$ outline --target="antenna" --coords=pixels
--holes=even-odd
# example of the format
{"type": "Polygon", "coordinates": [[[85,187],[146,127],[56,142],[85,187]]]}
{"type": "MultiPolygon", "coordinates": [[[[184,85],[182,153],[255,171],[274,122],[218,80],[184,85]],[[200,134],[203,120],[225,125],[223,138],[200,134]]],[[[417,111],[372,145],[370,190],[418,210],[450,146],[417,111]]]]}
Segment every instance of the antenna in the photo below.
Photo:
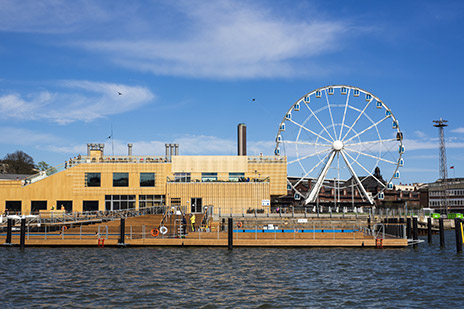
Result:
{"type": "Polygon", "coordinates": [[[112,156],[114,156],[114,142],[113,131],[113,127],[111,122],[111,133],[112,149],[112,156]]]}
{"type": "Polygon", "coordinates": [[[442,181],[442,193],[441,191],[442,199],[440,205],[441,212],[443,213],[443,207],[445,208],[445,212],[448,213],[448,181],[446,156],[446,152],[444,136],[444,127],[447,127],[447,120],[440,119],[438,120],[433,120],[435,127],[439,128],[440,145],[439,148],[440,155],[439,156],[439,170],[440,178],[442,181]]]}

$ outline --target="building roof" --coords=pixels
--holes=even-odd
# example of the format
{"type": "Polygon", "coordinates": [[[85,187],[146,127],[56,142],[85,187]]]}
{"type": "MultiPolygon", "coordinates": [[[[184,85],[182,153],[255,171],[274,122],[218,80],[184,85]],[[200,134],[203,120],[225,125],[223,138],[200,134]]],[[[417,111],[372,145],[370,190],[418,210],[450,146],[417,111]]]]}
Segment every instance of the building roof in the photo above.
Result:
{"type": "Polygon", "coordinates": [[[23,174],[0,174],[0,180],[22,180],[31,175],[23,174]]]}

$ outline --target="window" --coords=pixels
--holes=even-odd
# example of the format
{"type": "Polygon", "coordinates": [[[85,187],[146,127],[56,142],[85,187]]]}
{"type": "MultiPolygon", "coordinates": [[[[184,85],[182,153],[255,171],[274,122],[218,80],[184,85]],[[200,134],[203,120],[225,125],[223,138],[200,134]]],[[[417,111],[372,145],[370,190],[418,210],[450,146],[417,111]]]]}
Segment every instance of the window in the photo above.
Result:
{"type": "Polygon", "coordinates": [[[245,180],[244,179],[245,174],[243,173],[229,173],[229,181],[237,182],[245,180]]]}
{"type": "Polygon", "coordinates": [[[205,182],[213,182],[217,181],[217,173],[202,173],[202,180],[200,181],[205,182]]]}
{"type": "Polygon", "coordinates": [[[191,180],[191,174],[189,173],[175,173],[175,182],[190,182],[191,180]]]}
{"type": "Polygon", "coordinates": [[[181,198],[171,198],[171,206],[181,206],[181,198]]]}
{"type": "Polygon", "coordinates": [[[113,187],[128,187],[129,185],[129,177],[128,173],[113,173],[113,187]]]}
{"type": "Polygon", "coordinates": [[[120,210],[133,209],[135,208],[135,195],[106,195],[105,198],[105,209],[108,211],[120,210]]]}
{"type": "Polygon", "coordinates": [[[10,212],[21,212],[22,204],[22,202],[20,201],[6,201],[5,204],[5,211],[10,212]]]}
{"type": "Polygon", "coordinates": [[[72,207],[73,203],[72,201],[63,201],[57,200],[56,203],[56,209],[59,210],[61,210],[63,206],[66,212],[71,212],[73,211],[72,207]]]}
{"type": "Polygon", "coordinates": [[[99,209],[99,201],[97,200],[95,201],[83,201],[83,211],[98,211],[99,209]]]}
{"type": "Polygon", "coordinates": [[[99,173],[85,173],[86,188],[87,187],[100,187],[101,185],[101,174],[99,173]]]}
{"type": "Polygon", "coordinates": [[[140,187],[154,187],[155,185],[155,173],[140,173],[140,187]]]}
{"type": "Polygon", "coordinates": [[[47,201],[31,201],[31,212],[39,212],[41,210],[46,210],[47,208],[47,201]]]}
{"type": "Polygon", "coordinates": [[[165,195],[139,195],[139,208],[151,207],[152,206],[165,205],[165,195]]]}

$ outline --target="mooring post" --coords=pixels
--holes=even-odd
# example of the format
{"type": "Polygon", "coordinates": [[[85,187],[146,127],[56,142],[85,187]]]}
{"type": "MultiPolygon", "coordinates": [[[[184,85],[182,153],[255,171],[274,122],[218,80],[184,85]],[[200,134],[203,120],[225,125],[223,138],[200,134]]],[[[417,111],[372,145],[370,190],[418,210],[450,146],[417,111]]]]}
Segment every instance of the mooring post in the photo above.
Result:
{"type": "Polygon", "coordinates": [[[430,216],[427,220],[427,231],[428,239],[428,243],[432,243],[432,219],[430,216]]]}
{"type": "Polygon", "coordinates": [[[20,237],[20,248],[22,251],[25,247],[25,240],[26,224],[26,220],[25,218],[21,218],[21,222],[20,237]]]}
{"type": "MultiPolygon", "coordinates": [[[[413,219],[413,240],[418,240],[418,219],[419,218],[415,217],[413,219]]],[[[413,245],[416,246],[417,246],[417,244],[413,245]]]]}
{"type": "Polygon", "coordinates": [[[124,246],[125,244],[125,220],[126,219],[122,218],[120,220],[120,238],[118,242],[118,246],[124,246]]]}
{"type": "Polygon", "coordinates": [[[410,236],[412,236],[411,229],[411,219],[409,216],[406,221],[406,226],[407,238],[409,239],[413,238],[410,236]]]}
{"type": "Polygon", "coordinates": [[[443,218],[439,218],[439,225],[440,241],[440,247],[444,247],[445,245],[444,227],[444,220],[443,218]]]}
{"type": "Polygon", "coordinates": [[[231,250],[232,250],[233,246],[233,218],[228,218],[228,249],[231,250]]]}
{"type": "Polygon", "coordinates": [[[462,244],[461,225],[461,221],[459,218],[455,218],[455,226],[456,244],[457,253],[462,252],[462,244]]]}
{"type": "Polygon", "coordinates": [[[12,230],[13,220],[14,219],[8,218],[7,221],[7,233],[6,240],[5,244],[7,245],[11,245],[12,230]]]}

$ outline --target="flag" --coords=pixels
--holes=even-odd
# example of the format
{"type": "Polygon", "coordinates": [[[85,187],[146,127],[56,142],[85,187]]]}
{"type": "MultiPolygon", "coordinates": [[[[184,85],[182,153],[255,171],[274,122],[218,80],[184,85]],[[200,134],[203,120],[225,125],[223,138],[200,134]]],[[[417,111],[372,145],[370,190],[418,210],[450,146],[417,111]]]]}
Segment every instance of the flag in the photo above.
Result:
{"type": "Polygon", "coordinates": [[[454,169],[454,166],[451,166],[450,169],[454,169]]]}

